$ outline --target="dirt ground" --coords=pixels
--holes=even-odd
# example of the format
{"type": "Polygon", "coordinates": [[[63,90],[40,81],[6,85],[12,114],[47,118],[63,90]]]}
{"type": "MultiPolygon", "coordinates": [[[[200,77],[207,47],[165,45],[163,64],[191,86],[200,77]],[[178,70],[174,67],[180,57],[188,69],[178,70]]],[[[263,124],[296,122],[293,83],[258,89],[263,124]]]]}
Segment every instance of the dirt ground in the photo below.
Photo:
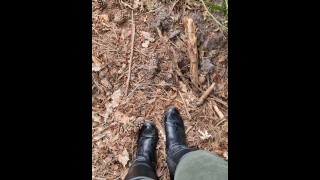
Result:
{"type": "MultiPolygon", "coordinates": [[[[222,28],[211,18],[203,7],[201,1],[173,0],[112,0],[102,1],[92,0],[92,127],[92,179],[100,180],[101,179],[108,180],[123,179],[127,172],[136,151],[137,132],[145,120],[153,121],[159,130],[159,142],[157,148],[157,173],[161,180],[169,180],[169,172],[165,160],[165,138],[163,120],[164,111],[169,106],[174,105],[179,109],[184,121],[188,145],[194,148],[207,150],[216,153],[227,160],[228,156],[228,32],[222,28]],[[190,17],[195,23],[196,31],[199,68],[198,72],[199,78],[199,87],[194,86],[191,81],[190,66],[190,58],[187,50],[189,38],[186,32],[184,20],[185,17],[190,17]],[[196,106],[197,102],[201,95],[213,84],[213,90],[201,106],[196,106]],[[131,50],[132,32],[132,14],[135,26],[133,48],[131,50]],[[131,73],[128,90],[126,89],[130,70],[131,73]],[[132,54],[131,69],[129,64],[132,50],[132,54]]],[[[215,16],[221,23],[225,20],[223,15],[216,12],[215,16]]]]}

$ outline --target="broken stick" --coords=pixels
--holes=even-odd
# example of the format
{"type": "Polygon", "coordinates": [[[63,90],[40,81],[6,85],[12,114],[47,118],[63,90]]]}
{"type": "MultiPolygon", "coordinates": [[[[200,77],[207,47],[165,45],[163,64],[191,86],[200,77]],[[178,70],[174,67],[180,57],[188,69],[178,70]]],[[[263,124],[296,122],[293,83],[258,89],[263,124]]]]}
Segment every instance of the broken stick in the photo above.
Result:
{"type": "Polygon", "coordinates": [[[131,40],[131,51],[129,63],[129,68],[128,75],[127,79],[126,86],[125,96],[127,96],[130,83],[131,73],[131,68],[133,55],[134,43],[135,29],[134,18],[133,9],[132,12],[132,25],[131,40]]]}
{"type": "Polygon", "coordinates": [[[185,22],[185,31],[187,32],[188,36],[188,44],[187,49],[190,60],[190,69],[191,81],[197,88],[199,83],[198,68],[198,58],[197,43],[197,39],[195,33],[195,29],[196,31],[194,20],[188,17],[186,17],[184,18],[185,22]]]}
{"type": "Polygon", "coordinates": [[[213,101],[213,107],[215,111],[218,115],[220,119],[223,119],[224,117],[223,113],[221,112],[216,103],[216,102],[213,101]]]}
{"type": "Polygon", "coordinates": [[[203,103],[210,94],[214,88],[215,83],[213,82],[209,88],[205,91],[196,103],[197,106],[199,106],[203,104],[203,103]]]}

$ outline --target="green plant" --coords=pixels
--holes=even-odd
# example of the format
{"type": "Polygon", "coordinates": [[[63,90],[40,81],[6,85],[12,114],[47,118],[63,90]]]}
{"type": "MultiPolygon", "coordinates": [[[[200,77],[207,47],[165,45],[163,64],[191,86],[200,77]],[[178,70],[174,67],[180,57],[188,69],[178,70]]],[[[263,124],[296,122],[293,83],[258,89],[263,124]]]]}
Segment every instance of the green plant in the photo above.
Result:
{"type": "Polygon", "coordinates": [[[218,10],[216,11],[220,11],[224,13],[224,15],[227,15],[228,11],[228,7],[227,2],[226,0],[220,5],[219,5],[206,1],[205,2],[206,5],[213,11],[218,10]]]}
{"type": "Polygon", "coordinates": [[[224,28],[229,29],[225,26],[226,25],[228,25],[228,21],[227,19],[222,25],[212,14],[208,9],[209,7],[211,11],[217,11],[215,10],[223,12],[225,16],[228,16],[228,2],[229,1],[225,0],[220,4],[222,5],[218,5],[210,2],[206,0],[201,0],[202,3],[204,7],[208,13],[213,19],[217,24],[224,28]],[[224,24],[225,24],[224,26],[223,24],[224,24]]]}

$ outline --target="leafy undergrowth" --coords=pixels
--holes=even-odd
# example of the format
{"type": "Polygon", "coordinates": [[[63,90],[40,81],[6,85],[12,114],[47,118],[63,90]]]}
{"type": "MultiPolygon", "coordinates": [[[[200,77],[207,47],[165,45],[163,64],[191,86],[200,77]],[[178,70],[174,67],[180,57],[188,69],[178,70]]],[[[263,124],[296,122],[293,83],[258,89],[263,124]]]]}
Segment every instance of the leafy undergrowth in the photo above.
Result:
{"type": "MultiPolygon", "coordinates": [[[[103,1],[104,7],[95,0],[92,3],[93,14],[92,19],[92,115],[92,179],[123,179],[127,172],[136,151],[137,132],[145,120],[150,120],[154,122],[159,130],[159,142],[157,146],[157,173],[161,180],[169,180],[169,175],[165,159],[165,138],[163,120],[163,114],[166,108],[173,105],[179,109],[184,120],[188,145],[194,148],[203,149],[213,152],[227,159],[228,153],[228,53],[227,30],[222,28],[215,22],[204,8],[201,1],[168,1],[146,0],[113,0],[103,1]],[[196,28],[197,44],[199,55],[199,76],[200,84],[198,88],[194,88],[190,81],[190,60],[186,49],[188,40],[183,21],[184,16],[188,16],[194,20],[196,28]],[[132,8],[135,27],[135,35],[133,49],[130,84],[126,95],[126,85],[128,76],[131,51],[132,17],[132,8]],[[213,82],[215,83],[213,91],[201,106],[194,105],[201,95],[213,82]]],[[[225,22],[227,19],[223,11],[210,11],[219,22],[225,22]]],[[[210,3],[221,4],[223,1],[210,1],[210,3]]]]}

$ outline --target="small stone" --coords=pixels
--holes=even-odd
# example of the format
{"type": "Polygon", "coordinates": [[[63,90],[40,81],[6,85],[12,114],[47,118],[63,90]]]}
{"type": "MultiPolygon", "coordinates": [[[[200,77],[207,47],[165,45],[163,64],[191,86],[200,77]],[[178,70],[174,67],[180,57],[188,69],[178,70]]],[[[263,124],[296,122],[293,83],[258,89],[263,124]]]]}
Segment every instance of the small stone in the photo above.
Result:
{"type": "Polygon", "coordinates": [[[200,84],[203,84],[205,81],[205,76],[200,76],[199,79],[200,84]]]}

